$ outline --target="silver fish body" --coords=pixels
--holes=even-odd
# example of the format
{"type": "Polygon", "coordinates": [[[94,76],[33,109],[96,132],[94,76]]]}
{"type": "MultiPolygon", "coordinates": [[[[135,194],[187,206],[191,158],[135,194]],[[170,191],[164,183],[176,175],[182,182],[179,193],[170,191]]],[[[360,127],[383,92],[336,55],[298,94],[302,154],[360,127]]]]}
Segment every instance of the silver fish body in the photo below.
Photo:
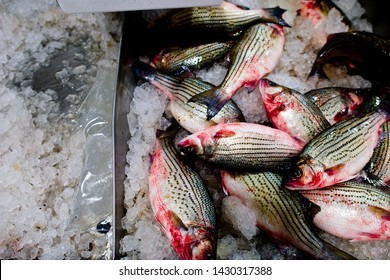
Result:
{"type": "Polygon", "coordinates": [[[170,137],[157,138],[156,147],[149,175],[149,193],[151,204],[155,217],[181,259],[208,259],[215,258],[216,242],[217,238],[216,233],[216,221],[215,214],[212,202],[202,181],[199,175],[181,161],[174,146],[170,137]]]}
{"type": "Polygon", "coordinates": [[[169,107],[173,116],[180,125],[191,133],[197,132],[214,125],[218,123],[233,122],[240,122],[245,120],[241,111],[233,101],[229,101],[223,109],[215,117],[210,120],[206,119],[207,106],[203,104],[194,102],[186,102],[192,97],[200,93],[213,88],[211,84],[202,81],[202,80],[194,78],[186,78],[176,77],[158,72],[152,67],[146,64],[140,63],[132,66],[133,71],[137,77],[145,80],[165,93],[169,97],[170,103],[169,107]]]}
{"type": "Polygon", "coordinates": [[[312,139],[305,147],[299,157],[295,165],[290,172],[285,186],[291,189],[304,190],[321,188],[352,179],[358,176],[364,167],[369,161],[378,142],[382,124],[387,120],[387,116],[383,113],[378,111],[367,114],[362,117],[354,117],[343,121],[322,132],[312,139]]]}
{"type": "Polygon", "coordinates": [[[255,212],[257,225],[260,229],[264,231],[273,238],[280,241],[288,243],[308,253],[318,259],[338,259],[337,253],[333,252],[325,244],[313,231],[305,219],[301,202],[298,192],[288,190],[282,187],[282,176],[271,172],[241,173],[237,174],[223,171],[225,172],[221,172],[223,186],[225,190],[229,195],[237,197],[249,208],[255,212]]]}
{"type": "Polygon", "coordinates": [[[251,25],[261,22],[270,22],[278,24],[282,26],[290,26],[282,19],[282,14],[286,11],[278,7],[266,9],[243,9],[229,2],[223,1],[220,6],[196,7],[183,9],[171,12],[160,22],[158,24],[162,25],[169,30],[176,31],[191,32],[191,34],[203,34],[204,35],[221,33],[233,35],[237,34],[240,30],[244,29],[251,25]]]}
{"type": "Polygon", "coordinates": [[[244,87],[252,91],[258,84],[261,78],[272,71],[278,63],[283,51],[285,38],[283,28],[274,24],[257,24],[247,29],[232,49],[230,55],[231,62],[227,73],[221,84],[212,90],[199,95],[189,101],[199,101],[208,105],[207,118],[209,119],[215,116],[231,97],[240,89],[244,87]]]}
{"type": "Polygon", "coordinates": [[[177,75],[181,75],[182,73],[189,72],[195,69],[199,69],[209,64],[211,64],[227,55],[233,44],[233,42],[214,42],[196,46],[186,47],[179,47],[164,49],[157,54],[152,60],[152,64],[157,70],[168,74],[177,75]]]}
{"type": "Polygon", "coordinates": [[[309,98],[295,90],[277,84],[267,79],[262,79],[260,82],[259,87],[263,102],[268,118],[275,128],[285,131],[305,144],[320,132],[330,127],[329,123],[324,116],[321,111],[309,98]]]}
{"type": "Polygon", "coordinates": [[[303,145],[288,134],[284,132],[267,126],[249,123],[226,123],[224,124],[219,124],[188,136],[181,140],[178,144],[179,149],[182,155],[189,156],[195,156],[224,169],[252,169],[283,168],[289,165],[294,157],[298,155],[302,149],[303,145]]]}
{"type": "Polygon", "coordinates": [[[327,88],[324,88],[312,90],[304,94],[313,101],[319,108],[325,117],[332,125],[352,115],[357,113],[357,112],[364,100],[361,95],[362,91],[366,91],[369,89],[357,89],[337,87],[331,87],[327,88]]]}
{"type": "Polygon", "coordinates": [[[356,182],[352,181],[348,181],[325,188],[316,190],[304,191],[300,191],[301,196],[302,195],[320,208],[320,210],[315,211],[313,221],[316,226],[329,233],[338,237],[348,239],[354,242],[359,241],[382,240],[390,240],[390,193],[377,188],[369,184],[356,182]]]}
{"type": "Polygon", "coordinates": [[[373,156],[371,157],[370,161],[367,166],[366,171],[380,179],[389,184],[390,182],[390,121],[386,121],[381,127],[382,133],[380,137],[380,141],[378,145],[374,150],[373,156]]]}

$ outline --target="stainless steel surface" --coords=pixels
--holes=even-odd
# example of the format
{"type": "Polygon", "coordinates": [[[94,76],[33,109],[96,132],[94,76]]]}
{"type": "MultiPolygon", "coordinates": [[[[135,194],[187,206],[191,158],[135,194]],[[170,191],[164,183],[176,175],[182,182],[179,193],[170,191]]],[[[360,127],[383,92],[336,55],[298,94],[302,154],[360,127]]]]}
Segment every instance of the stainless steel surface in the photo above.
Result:
{"type": "Polygon", "coordinates": [[[113,227],[114,231],[113,248],[114,252],[113,259],[119,259],[123,256],[120,251],[120,241],[125,235],[125,231],[122,226],[122,220],[126,212],[124,205],[124,186],[125,176],[126,156],[128,149],[127,141],[130,139],[130,134],[127,119],[127,114],[129,113],[130,103],[136,83],[130,68],[133,61],[131,54],[131,39],[138,38],[139,35],[134,27],[137,26],[140,16],[140,12],[127,12],[123,14],[123,21],[121,45],[118,69],[118,78],[116,94],[114,102],[113,118],[114,154],[114,183],[113,187],[114,199],[113,227]]]}

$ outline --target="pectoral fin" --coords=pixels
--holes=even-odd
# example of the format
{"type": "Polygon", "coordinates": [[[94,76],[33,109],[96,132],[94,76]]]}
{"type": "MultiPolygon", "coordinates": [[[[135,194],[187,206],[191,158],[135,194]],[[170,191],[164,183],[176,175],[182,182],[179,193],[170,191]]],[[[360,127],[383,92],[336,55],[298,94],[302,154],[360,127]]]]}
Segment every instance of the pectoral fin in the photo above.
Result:
{"type": "Polygon", "coordinates": [[[188,229],[184,224],[182,220],[177,216],[177,214],[172,211],[168,211],[168,213],[171,218],[171,220],[173,224],[177,229],[188,230],[188,229]]]}
{"type": "Polygon", "coordinates": [[[382,208],[375,206],[373,206],[369,205],[368,208],[369,212],[370,212],[379,218],[386,221],[390,221],[390,212],[382,208]]]}
{"type": "Polygon", "coordinates": [[[222,129],[218,131],[214,134],[214,137],[215,139],[226,138],[234,136],[236,133],[233,131],[225,129],[222,129]]]}
{"type": "Polygon", "coordinates": [[[334,175],[335,175],[341,172],[341,171],[345,166],[345,164],[343,163],[336,165],[330,168],[325,170],[326,173],[331,176],[334,175]]]}

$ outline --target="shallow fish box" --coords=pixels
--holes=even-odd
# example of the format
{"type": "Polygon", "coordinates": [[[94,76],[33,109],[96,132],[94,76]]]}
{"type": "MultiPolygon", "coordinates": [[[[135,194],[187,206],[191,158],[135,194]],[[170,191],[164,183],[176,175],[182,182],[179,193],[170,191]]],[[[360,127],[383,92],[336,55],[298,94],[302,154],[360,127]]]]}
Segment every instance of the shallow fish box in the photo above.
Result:
{"type": "MultiPolygon", "coordinates": [[[[145,31],[146,25],[164,11],[156,10],[120,13],[65,15],[54,1],[19,1],[3,0],[0,4],[1,19],[0,62],[0,211],[2,230],[0,237],[0,259],[179,259],[152,215],[148,193],[147,177],[154,146],[155,130],[167,128],[168,122],[164,115],[168,102],[166,96],[148,84],[136,81],[129,66],[139,59],[146,61],[165,43],[169,34],[159,33],[157,38],[147,38],[145,31]]],[[[201,175],[211,185],[210,192],[215,203],[219,227],[217,259],[304,259],[309,257],[291,246],[282,250],[255,226],[255,215],[236,198],[226,196],[221,189],[217,170],[205,167],[201,175]]],[[[339,14],[333,13],[324,26],[328,28],[315,31],[309,21],[296,17],[297,1],[270,1],[269,6],[283,2],[286,20],[294,27],[286,31],[286,46],[278,68],[267,77],[303,92],[313,88],[338,85],[343,86],[364,87],[370,84],[360,77],[350,76],[342,69],[336,70],[331,81],[306,79],[315,55],[328,33],[343,30],[339,14]]],[[[353,243],[322,233],[322,238],[360,259],[390,259],[390,241],[377,241],[353,243]]],[[[243,90],[235,99],[236,103],[244,108],[247,120],[261,123],[266,118],[257,90],[249,94],[243,90]]],[[[357,0],[337,0],[358,25],[366,30],[370,28],[362,15],[363,11],[357,0]]],[[[196,73],[197,77],[215,84],[221,82],[227,70],[223,63],[217,63],[196,73]]],[[[389,30],[388,16],[370,17],[376,31],[385,36],[389,30]]],[[[260,7],[264,1],[241,0],[233,2],[252,8],[260,7]]],[[[360,0],[368,12],[376,1],[360,0]]],[[[382,7],[370,14],[385,12],[382,7]]]]}
{"type": "MultiPolygon", "coordinates": [[[[157,128],[164,127],[166,120],[161,118],[164,111],[160,109],[168,102],[162,93],[146,83],[137,83],[129,67],[133,63],[140,58],[146,61],[159,49],[157,45],[164,46],[163,42],[169,34],[160,33],[158,38],[145,38],[143,29],[158,11],[127,13],[123,33],[119,74],[114,116],[115,150],[115,246],[115,258],[136,259],[174,259],[178,258],[154,219],[148,199],[147,169],[150,164],[153,146],[145,147],[145,143],[154,143],[153,136],[157,128]],[[148,126],[144,120],[150,116],[152,125],[148,126]],[[142,152],[137,148],[142,146],[142,152]],[[148,106],[154,107],[149,111],[148,106]]],[[[285,17],[296,24],[286,32],[286,48],[280,66],[268,77],[282,83],[287,83],[303,93],[311,88],[339,85],[348,87],[364,87],[370,84],[360,77],[350,76],[343,70],[336,70],[333,78],[339,76],[339,80],[324,81],[318,80],[306,80],[307,76],[316,53],[328,33],[344,30],[339,15],[332,14],[329,19],[328,29],[314,30],[307,21],[296,17],[295,12],[287,12],[285,17]],[[301,53],[301,57],[297,57],[295,53],[301,53]]],[[[222,259],[240,258],[245,259],[305,259],[309,257],[291,246],[282,252],[263,232],[256,229],[253,212],[234,198],[225,196],[218,187],[214,187],[211,191],[217,210],[220,225],[217,258],[222,259]]],[[[325,233],[320,233],[322,238],[360,259],[389,259],[390,243],[386,241],[378,241],[351,243],[325,233]]],[[[198,72],[197,76],[215,84],[221,82],[226,71],[223,65],[217,64],[198,72]]],[[[256,91],[251,96],[244,94],[236,99],[239,105],[259,104],[259,99],[255,97],[256,91]]],[[[361,7],[355,0],[351,9],[356,9],[354,16],[356,21],[364,28],[370,29],[362,18],[361,7]]],[[[204,169],[203,174],[211,183],[220,183],[214,169],[204,169]]],[[[264,121],[265,113],[257,108],[248,108],[254,111],[249,117],[256,122],[264,121]]],[[[291,1],[286,1],[286,10],[295,6],[291,1]]],[[[346,1],[336,1],[342,8],[346,1]]],[[[384,31],[378,28],[378,32],[384,31]]]]}

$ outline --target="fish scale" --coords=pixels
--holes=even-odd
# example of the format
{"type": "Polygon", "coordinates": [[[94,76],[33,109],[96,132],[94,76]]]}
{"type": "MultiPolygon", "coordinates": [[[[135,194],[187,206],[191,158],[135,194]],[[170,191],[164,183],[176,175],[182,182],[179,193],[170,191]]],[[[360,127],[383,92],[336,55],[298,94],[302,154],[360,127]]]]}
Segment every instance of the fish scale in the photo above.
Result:
{"type": "Polygon", "coordinates": [[[223,1],[222,5],[215,7],[197,7],[185,9],[170,14],[165,23],[167,27],[173,30],[177,30],[179,29],[186,30],[187,28],[198,29],[204,31],[220,32],[233,34],[242,29],[252,24],[260,22],[272,22],[287,26],[289,25],[281,18],[281,14],[285,11],[279,8],[267,9],[260,9],[244,10],[233,4],[225,1],[223,1]]]}
{"type": "Polygon", "coordinates": [[[189,156],[193,155],[224,168],[252,169],[271,168],[283,168],[290,164],[293,158],[298,155],[302,148],[302,144],[297,141],[285,132],[269,127],[261,125],[248,123],[226,123],[214,126],[184,138],[178,144],[180,150],[182,154],[189,156]]]}
{"type": "Polygon", "coordinates": [[[268,159],[268,162],[262,166],[269,166],[278,162],[286,162],[286,158],[291,154],[296,155],[297,150],[288,145],[279,144],[275,144],[275,140],[271,138],[267,139],[262,134],[256,134],[260,137],[245,137],[245,136],[238,138],[226,139],[226,141],[220,142],[218,144],[218,148],[213,155],[214,158],[219,158],[219,160],[228,163],[232,158],[237,165],[244,161],[252,162],[252,168],[256,168],[258,159],[268,159]],[[237,159],[233,159],[235,156],[237,159]]]}
{"type": "Polygon", "coordinates": [[[181,78],[171,77],[167,75],[157,74],[155,81],[151,81],[152,84],[164,91],[169,91],[169,94],[173,95],[173,99],[174,101],[171,106],[171,110],[173,114],[182,120],[185,118],[184,111],[189,117],[190,121],[186,123],[183,121],[177,121],[190,132],[195,132],[217,123],[244,121],[244,118],[241,111],[233,101],[230,101],[224,109],[212,119],[209,121],[206,120],[206,115],[207,107],[203,104],[192,102],[187,102],[189,99],[197,94],[206,90],[210,90],[213,86],[210,84],[194,78],[181,78]]]}
{"type": "Polygon", "coordinates": [[[189,70],[202,68],[204,66],[212,63],[226,55],[231,48],[234,42],[212,42],[214,43],[205,44],[183,48],[178,47],[174,48],[163,49],[160,53],[155,56],[151,64],[156,67],[160,71],[169,74],[177,75],[189,70]]]}
{"type": "Polygon", "coordinates": [[[177,157],[177,153],[169,138],[164,137],[159,142],[161,145],[161,150],[163,151],[166,163],[166,172],[170,175],[166,178],[167,182],[166,188],[162,188],[162,197],[170,197],[174,207],[178,207],[180,209],[186,209],[185,213],[188,215],[184,220],[197,220],[206,222],[212,224],[210,221],[213,214],[211,201],[208,197],[208,195],[199,176],[188,167],[181,163],[177,157]],[[181,201],[181,203],[177,205],[176,203],[181,201]],[[187,203],[189,202],[198,202],[196,203],[187,203]],[[201,202],[198,198],[202,198],[201,202]]]}
{"type": "Polygon", "coordinates": [[[328,121],[332,124],[334,124],[348,117],[355,113],[359,109],[363,102],[363,96],[368,94],[371,89],[367,88],[354,88],[332,87],[328,87],[326,88],[315,89],[305,93],[305,95],[313,101],[319,108],[328,121]]]}
{"type": "Polygon", "coordinates": [[[292,167],[286,179],[285,186],[290,189],[305,190],[321,188],[352,179],[362,174],[363,169],[369,161],[373,154],[375,148],[378,143],[382,124],[387,121],[389,116],[386,110],[387,103],[383,103],[380,107],[379,111],[372,112],[361,117],[353,117],[337,123],[328,129],[322,132],[312,139],[305,147],[295,163],[292,167]]]}
{"type": "Polygon", "coordinates": [[[259,87],[264,106],[269,119],[275,127],[288,133],[301,141],[305,144],[318,134],[331,126],[317,106],[308,98],[299,92],[287,87],[279,85],[267,79],[262,79],[260,82],[259,87]]]}
{"type": "Polygon", "coordinates": [[[234,91],[237,86],[241,86],[242,82],[246,75],[247,69],[251,69],[250,65],[259,61],[264,53],[266,48],[271,48],[274,29],[264,24],[257,24],[257,25],[250,27],[242,36],[235,47],[234,46],[231,54],[232,60],[232,64],[223,82],[220,86],[221,89],[226,90],[232,88],[234,91]]]}
{"type": "Polygon", "coordinates": [[[382,125],[382,131],[384,135],[379,144],[374,150],[373,156],[368,164],[368,168],[366,170],[370,173],[376,176],[380,179],[386,182],[390,182],[390,122],[388,121],[382,125]]]}
{"type": "Polygon", "coordinates": [[[267,23],[259,23],[248,28],[237,41],[230,53],[231,62],[228,71],[221,84],[213,89],[200,94],[190,99],[193,102],[201,102],[208,105],[207,116],[207,120],[216,115],[226,103],[229,100],[242,88],[246,88],[251,91],[255,89],[261,79],[275,68],[282,54],[285,40],[283,28],[275,24],[267,23]]]}
{"type": "Polygon", "coordinates": [[[332,127],[332,128],[319,136],[302,152],[302,156],[308,153],[313,157],[318,158],[320,157],[324,159],[323,163],[328,162],[328,164],[336,163],[335,164],[341,163],[340,160],[345,160],[345,156],[347,155],[351,158],[357,157],[355,156],[362,151],[355,149],[367,144],[367,141],[371,138],[373,133],[378,130],[378,124],[383,122],[383,116],[379,113],[375,112],[362,118],[356,118],[354,122],[349,121],[344,121],[341,125],[332,127]],[[351,133],[351,131],[355,131],[356,133],[351,133]],[[325,138],[327,144],[324,144],[325,138]],[[343,154],[344,150],[346,154],[343,154]],[[339,156],[341,152],[342,156],[339,156]]]}
{"type": "Polygon", "coordinates": [[[319,259],[338,259],[339,257],[325,245],[325,243],[311,230],[304,217],[302,205],[299,196],[297,192],[290,191],[282,187],[282,176],[272,172],[240,173],[237,174],[224,171],[221,173],[223,185],[225,190],[228,194],[239,198],[244,204],[255,212],[257,226],[268,233],[273,238],[289,243],[319,259]]]}
{"type": "Polygon", "coordinates": [[[187,130],[191,132],[196,132],[218,123],[233,122],[238,122],[245,121],[243,114],[236,104],[231,99],[225,106],[215,117],[210,120],[206,119],[207,106],[203,104],[194,102],[186,102],[192,97],[200,93],[213,88],[213,85],[196,78],[187,78],[177,77],[161,73],[154,68],[144,63],[139,62],[131,67],[136,76],[147,81],[148,82],[165,93],[169,97],[170,101],[169,107],[172,114],[178,123],[187,130]]]}
{"type": "Polygon", "coordinates": [[[215,214],[212,202],[204,185],[199,175],[186,165],[179,159],[175,148],[170,137],[157,138],[156,145],[156,150],[150,170],[149,177],[149,194],[153,211],[157,220],[160,224],[179,256],[184,259],[209,257],[211,255],[215,255],[216,231],[216,221],[215,214]],[[197,247],[199,243],[201,244],[205,240],[205,251],[200,253],[196,251],[190,251],[201,247],[197,247]],[[187,238],[192,242],[187,244],[187,238]]]}

